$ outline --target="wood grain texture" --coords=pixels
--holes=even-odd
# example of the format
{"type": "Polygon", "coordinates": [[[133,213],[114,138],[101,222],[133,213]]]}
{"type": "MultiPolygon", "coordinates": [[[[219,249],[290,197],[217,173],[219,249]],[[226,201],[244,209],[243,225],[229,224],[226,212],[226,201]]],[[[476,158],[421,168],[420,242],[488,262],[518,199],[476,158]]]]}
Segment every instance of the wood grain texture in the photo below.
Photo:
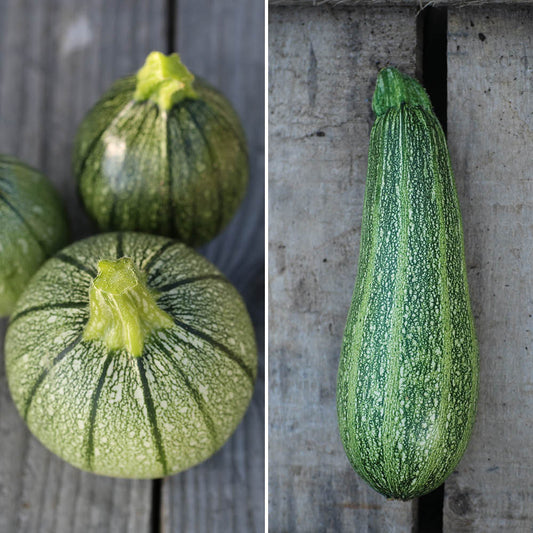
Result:
{"type": "Polygon", "coordinates": [[[377,74],[381,67],[391,63],[410,75],[415,72],[416,26],[415,9],[388,9],[271,8],[269,37],[269,429],[269,528],[273,531],[395,531],[409,532],[413,529],[416,504],[390,501],[372,490],[354,473],[345,455],[338,433],[335,398],[337,371],[341,342],[355,279],[369,138],[373,117],[370,103],[377,74]]]}
{"type": "Polygon", "coordinates": [[[167,532],[259,532],[264,530],[264,325],[264,7],[262,2],[242,0],[181,0],[176,2],[175,47],[189,68],[223,92],[235,108],[243,124],[247,137],[250,162],[250,182],[246,198],[233,220],[222,234],[202,248],[202,252],[223,271],[243,295],[255,326],[259,353],[259,367],[256,387],[250,408],[235,433],[218,453],[206,462],[188,471],[165,480],[162,489],[162,531],[167,532]]]}
{"type": "Polygon", "coordinates": [[[407,7],[414,7],[421,9],[431,6],[452,6],[465,7],[502,4],[533,4],[533,0],[268,0],[270,6],[311,6],[318,7],[326,5],[348,7],[363,7],[367,6],[378,7],[384,6],[407,7]]]}
{"type": "Polygon", "coordinates": [[[239,283],[239,277],[250,267],[264,263],[264,9],[262,2],[243,0],[181,0],[177,2],[176,23],[176,49],[182,56],[184,61],[194,73],[204,78],[223,93],[232,103],[244,126],[249,150],[250,170],[250,182],[245,200],[233,220],[220,236],[203,248],[204,253],[211,259],[235,282],[239,283]],[[201,28],[210,28],[202,32],[201,28]]]}
{"type": "Polygon", "coordinates": [[[515,7],[486,10],[450,10],[448,30],[448,138],[462,210],[470,290],[480,349],[480,390],[477,420],[469,447],[462,461],[445,485],[444,532],[532,532],[533,514],[533,363],[531,355],[533,348],[533,181],[531,173],[531,148],[533,144],[533,8],[515,7]]]}
{"type": "MultiPolygon", "coordinates": [[[[73,239],[91,233],[91,225],[81,209],[71,169],[72,142],[79,120],[115,78],[136,70],[148,52],[165,45],[165,16],[163,0],[139,0],[134,3],[117,0],[45,0],[40,2],[0,0],[0,145],[3,152],[17,156],[40,169],[52,180],[66,203],[70,218],[73,239]]],[[[2,369],[0,387],[0,532],[147,532],[150,528],[152,483],[148,481],[126,481],[94,476],[71,467],[44,449],[29,433],[15,410],[8,393],[2,352],[0,359],[2,369]]]]}

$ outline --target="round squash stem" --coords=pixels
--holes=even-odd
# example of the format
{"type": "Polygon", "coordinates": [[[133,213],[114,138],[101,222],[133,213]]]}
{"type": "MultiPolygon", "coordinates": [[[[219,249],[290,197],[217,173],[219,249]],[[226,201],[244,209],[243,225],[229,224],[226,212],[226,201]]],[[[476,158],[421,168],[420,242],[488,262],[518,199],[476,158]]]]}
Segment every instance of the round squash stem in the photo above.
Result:
{"type": "Polygon", "coordinates": [[[380,71],[377,78],[375,91],[373,96],[372,107],[377,116],[383,115],[389,108],[399,108],[402,103],[421,107],[431,112],[432,108],[430,100],[426,92],[420,83],[415,79],[403,74],[393,67],[387,67],[380,71]]]}
{"type": "Polygon", "coordinates": [[[162,111],[168,111],[177,103],[187,98],[194,99],[198,97],[192,86],[194,81],[194,76],[183,64],[178,54],[174,53],[167,56],[163,53],[154,51],[148,55],[144,65],[137,73],[137,81],[134,99],[139,102],[149,100],[155,102],[162,111]]]}
{"type": "Polygon", "coordinates": [[[98,264],[98,276],[92,281],[89,293],[89,300],[90,316],[84,332],[83,339],[88,340],[102,340],[110,351],[124,349],[133,356],[138,357],[142,355],[145,338],[155,330],[173,326],[173,321],[170,316],[159,308],[156,303],[156,294],[147,287],[144,277],[137,269],[130,258],[124,257],[115,261],[101,260],[98,264]]]}

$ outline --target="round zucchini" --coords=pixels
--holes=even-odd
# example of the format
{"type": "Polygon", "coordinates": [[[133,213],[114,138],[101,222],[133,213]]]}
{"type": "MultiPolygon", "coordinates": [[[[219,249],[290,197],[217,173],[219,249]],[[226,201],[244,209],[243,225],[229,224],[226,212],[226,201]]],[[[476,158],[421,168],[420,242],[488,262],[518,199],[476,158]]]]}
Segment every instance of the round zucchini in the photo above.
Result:
{"type": "Polygon", "coordinates": [[[67,244],[68,232],[65,212],[59,197],[51,184],[44,175],[15,158],[5,155],[0,156],[0,317],[11,313],[18,298],[30,278],[44,261],[48,257],[67,244]]]}
{"type": "Polygon", "coordinates": [[[74,169],[85,208],[96,221],[101,230],[137,230],[173,237],[192,246],[200,245],[214,238],[229,222],[243,199],[247,186],[249,170],[245,136],[239,120],[229,102],[217,91],[204,81],[192,75],[181,62],[177,53],[167,56],[153,51],[136,75],[118,80],[90,111],[79,127],[74,148],[74,169]]]}
{"type": "Polygon", "coordinates": [[[50,450],[79,468],[103,475],[131,478],[158,478],[186,469],[208,458],[229,438],[243,416],[252,396],[257,366],[257,357],[254,333],[245,305],[235,289],[212,264],[184,244],[162,237],[138,233],[110,233],[88,238],[69,246],[47,261],[34,277],[19,301],[9,323],[6,340],[6,364],[9,387],[17,409],[35,436],[50,450]]]}

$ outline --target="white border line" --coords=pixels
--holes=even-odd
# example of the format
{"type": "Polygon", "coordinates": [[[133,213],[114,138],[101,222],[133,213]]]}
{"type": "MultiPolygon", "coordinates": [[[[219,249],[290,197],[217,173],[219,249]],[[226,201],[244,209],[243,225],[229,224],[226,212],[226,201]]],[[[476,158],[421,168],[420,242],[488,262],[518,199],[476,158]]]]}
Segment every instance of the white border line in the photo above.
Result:
{"type": "Polygon", "coordinates": [[[264,361],[265,375],[265,431],[264,429],[265,440],[265,532],[268,532],[268,472],[269,474],[268,462],[269,452],[268,454],[269,433],[268,429],[269,397],[269,352],[268,348],[269,344],[269,314],[269,305],[268,298],[269,292],[268,245],[269,241],[268,222],[269,218],[268,201],[268,170],[269,166],[268,133],[268,39],[268,0],[264,0],[264,35],[265,39],[264,48],[264,79],[265,83],[264,90],[264,139],[265,197],[265,313],[264,317],[265,329],[264,337],[265,341],[264,361]]]}

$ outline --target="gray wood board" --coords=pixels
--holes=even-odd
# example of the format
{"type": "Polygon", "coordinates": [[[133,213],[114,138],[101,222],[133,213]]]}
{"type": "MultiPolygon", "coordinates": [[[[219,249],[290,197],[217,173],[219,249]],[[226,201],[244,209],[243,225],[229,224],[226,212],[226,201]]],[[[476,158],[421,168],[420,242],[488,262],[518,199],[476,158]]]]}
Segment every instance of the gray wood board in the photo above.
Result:
{"type": "Polygon", "coordinates": [[[533,139],[533,8],[517,7],[485,10],[449,10],[448,66],[448,138],[462,210],[470,290],[480,349],[480,389],[478,413],[471,442],[461,463],[445,485],[444,530],[448,532],[529,532],[533,531],[533,346],[533,181],[531,171],[533,139]]]}
{"type": "Polygon", "coordinates": [[[259,371],[252,403],[243,421],[225,446],[208,461],[182,474],[166,479],[163,484],[162,505],[163,531],[190,532],[258,532],[264,530],[264,301],[264,9],[262,2],[239,0],[220,2],[209,0],[181,0],[176,4],[175,41],[176,49],[191,70],[221,90],[232,103],[241,119],[246,132],[250,159],[250,182],[246,198],[234,219],[220,236],[203,248],[203,252],[227,275],[243,295],[255,325],[259,352],[259,371]]]}
{"type": "MultiPolygon", "coordinates": [[[[126,9],[122,1],[47,0],[40,2],[0,0],[0,145],[2,152],[14,155],[43,171],[53,182],[63,197],[69,214],[73,239],[91,233],[91,225],[82,211],[71,171],[72,142],[77,126],[85,113],[115,78],[135,71],[151,49],[163,47],[165,42],[164,1],[140,0],[126,9]]],[[[79,471],[54,456],[32,437],[17,414],[7,391],[2,353],[1,360],[0,403],[0,532],[147,532],[150,528],[152,485],[150,481],[115,480],[79,471]]]]}
{"type": "Polygon", "coordinates": [[[449,6],[465,7],[478,6],[487,6],[499,4],[504,4],[508,5],[515,4],[533,4],[533,0],[267,0],[270,6],[310,6],[319,7],[325,5],[347,7],[356,7],[372,6],[376,7],[383,6],[408,7],[414,7],[421,9],[426,7],[449,6]]]}
{"type": "Polygon", "coordinates": [[[270,8],[269,51],[269,407],[269,525],[270,531],[355,531],[411,532],[417,503],[389,501],[368,487],[353,471],[345,455],[338,433],[335,399],[337,369],[342,337],[356,274],[369,136],[373,118],[370,104],[377,73],[381,67],[391,64],[414,75],[416,50],[416,10],[412,8],[358,9],[270,8]]]}

